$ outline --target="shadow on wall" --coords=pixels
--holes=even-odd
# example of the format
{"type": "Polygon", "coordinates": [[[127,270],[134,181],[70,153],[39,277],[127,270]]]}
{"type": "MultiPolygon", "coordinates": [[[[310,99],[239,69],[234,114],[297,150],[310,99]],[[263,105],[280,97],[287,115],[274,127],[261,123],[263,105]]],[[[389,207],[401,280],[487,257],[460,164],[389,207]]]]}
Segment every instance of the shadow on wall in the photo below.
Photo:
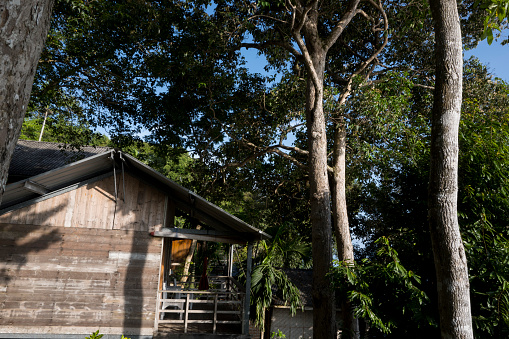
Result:
{"type": "MultiPolygon", "coordinates": [[[[54,246],[63,243],[63,237],[61,233],[57,228],[41,226],[18,224],[0,224],[0,292],[7,292],[9,286],[9,282],[14,278],[22,276],[29,279],[31,275],[36,275],[36,271],[25,274],[19,274],[23,267],[30,261],[30,257],[35,255],[56,256],[62,251],[62,247],[54,246]]],[[[66,206],[64,204],[53,207],[52,210],[45,214],[48,220],[52,214],[60,211],[66,206]]]]}
{"type": "Polygon", "coordinates": [[[153,238],[149,233],[154,226],[162,224],[165,197],[154,188],[129,175],[117,176],[119,192],[115,215],[115,228],[119,228],[119,231],[123,230],[131,239],[126,239],[121,251],[126,258],[125,269],[121,275],[124,279],[123,286],[123,292],[124,304],[122,329],[125,336],[152,335],[154,329],[157,293],[159,286],[159,278],[160,260],[162,240],[153,238]]]}
{"type": "MultiPolygon", "coordinates": [[[[147,316],[147,311],[150,315],[155,309],[155,303],[152,305],[146,303],[147,300],[144,294],[144,287],[152,277],[143,274],[147,260],[149,243],[148,232],[137,232],[133,231],[129,262],[127,266],[123,291],[125,303],[124,310],[124,319],[123,324],[124,334],[129,335],[142,335],[142,328],[147,327],[153,327],[154,319],[147,316]]],[[[155,295],[147,297],[157,297],[155,295]]]]}
{"type": "MultiPolygon", "coordinates": [[[[149,236],[149,225],[160,225],[164,211],[164,195],[154,193],[143,184],[126,175],[125,189],[126,197],[120,196],[116,204],[112,197],[115,192],[112,177],[82,189],[87,194],[76,193],[76,208],[68,210],[70,196],[60,195],[58,199],[49,199],[38,205],[4,214],[0,224],[0,332],[5,332],[8,326],[27,333],[38,331],[44,327],[50,327],[58,334],[70,331],[77,334],[89,328],[99,329],[103,332],[120,333],[131,336],[152,334],[155,318],[161,248],[161,240],[149,236]],[[67,223],[70,210],[74,212],[72,222],[67,223]]],[[[124,187],[123,183],[118,183],[116,187],[124,187]]]]}
{"type": "MultiPolygon", "coordinates": [[[[41,292],[40,287],[37,283],[45,279],[48,273],[44,270],[44,266],[41,262],[40,257],[57,258],[62,251],[63,236],[59,230],[53,227],[18,224],[8,224],[0,223],[0,327],[12,325],[16,323],[11,316],[22,318],[25,325],[35,320],[36,309],[48,310],[54,307],[54,303],[46,299],[46,294],[41,292]]],[[[49,218],[53,212],[57,213],[63,209],[63,205],[54,206],[43,218],[49,218]]]]}

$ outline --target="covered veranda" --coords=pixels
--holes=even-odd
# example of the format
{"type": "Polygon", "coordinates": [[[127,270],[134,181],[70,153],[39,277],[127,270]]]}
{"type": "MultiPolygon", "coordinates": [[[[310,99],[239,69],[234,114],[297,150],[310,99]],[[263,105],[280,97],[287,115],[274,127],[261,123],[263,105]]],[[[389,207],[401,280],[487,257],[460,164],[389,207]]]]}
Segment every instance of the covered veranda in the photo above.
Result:
{"type": "Polygon", "coordinates": [[[152,231],[151,236],[164,238],[161,259],[161,270],[157,304],[156,324],[157,334],[187,334],[198,333],[244,335],[249,335],[249,316],[252,257],[253,244],[258,241],[272,238],[268,234],[250,225],[189,190],[181,186],[128,155],[124,154],[122,159],[131,172],[139,172],[147,182],[157,186],[161,190],[167,193],[164,227],[152,231]],[[224,270],[218,273],[213,271],[206,278],[207,286],[200,286],[200,282],[203,278],[190,275],[177,277],[175,270],[179,262],[175,246],[191,246],[193,241],[228,244],[228,252],[224,270]],[[247,246],[245,285],[241,285],[234,277],[234,248],[247,246]],[[176,214],[184,216],[193,223],[194,227],[190,229],[176,226],[175,218],[176,214]]]}
{"type": "Polygon", "coordinates": [[[204,333],[212,334],[249,335],[249,321],[250,287],[252,259],[252,248],[253,242],[244,234],[239,234],[209,230],[204,230],[173,228],[166,228],[152,233],[155,237],[164,237],[164,247],[160,289],[158,293],[157,310],[157,329],[159,334],[189,334],[204,333]],[[189,256],[187,262],[183,257],[195,251],[196,241],[226,243],[228,250],[226,262],[220,267],[207,267],[208,263],[206,258],[202,266],[202,275],[193,275],[185,265],[189,265],[189,256]],[[241,285],[234,276],[234,258],[235,246],[247,246],[246,285],[241,285]]]}

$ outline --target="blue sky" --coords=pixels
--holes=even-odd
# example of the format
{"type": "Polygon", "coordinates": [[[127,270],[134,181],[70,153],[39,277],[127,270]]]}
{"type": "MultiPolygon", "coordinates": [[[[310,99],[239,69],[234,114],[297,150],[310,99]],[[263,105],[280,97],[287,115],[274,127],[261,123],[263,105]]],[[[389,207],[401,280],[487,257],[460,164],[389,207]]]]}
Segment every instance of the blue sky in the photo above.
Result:
{"type": "MultiPolygon", "coordinates": [[[[472,55],[477,57],[483,64],[487,65],[491,73],[509,83],[509,44],[503,46],[499,43],[502,39],[497,40],[499,41],[494,41],[491,46],[487,44],[486,40],[480,43],[476,49],[464,51],[464,58],[468,60],[472,55]]],[[[265,65],[266,61],[264,56],[258,56],[256,49],[250,49],[248,50],[243,50],[243,53],[246,57],[248,68],[254,72],[265,73],[263,69],[265,65]]],[[[507,33],[502,35],[507,38],[507,33]]]]}
{"type": "MultiPolygon", "coordinates": [[[[488,45],[486,41],[481,42],[476,49],[464,52],[464,58],[467,59],[473,55],[477,57],[483,64],[487,65],[490,72],[491,73],[500,78],[506,82],[509,82],[509,44],[502,46],[499,38],[499,41],[494,41],[492,45],[488,45]]],[[[507,33],[503,36],[507,37],[507,33]]]]}

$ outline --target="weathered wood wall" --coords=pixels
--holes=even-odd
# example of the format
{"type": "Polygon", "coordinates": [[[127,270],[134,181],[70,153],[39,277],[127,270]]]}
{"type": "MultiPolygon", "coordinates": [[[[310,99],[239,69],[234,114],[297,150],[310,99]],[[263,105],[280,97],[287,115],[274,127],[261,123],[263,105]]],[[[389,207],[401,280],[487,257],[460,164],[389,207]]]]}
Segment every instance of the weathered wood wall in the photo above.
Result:
{"type": "Polygon", "coordinates": [[[127,174],[124,181],[121,175],[117,176],[117,202],[115,202],[115,189],[113,176],[109,177],[65,193],[7,213],[0,216],[0,223],[28,224],[35,225],[94,228],[111,229],[126,229],[140,231],[151,231],[162,226],[164,220],[165,202],[164,194],[152,187],[127,174]],[[125,199],[124,196],[124,185],[125,187],[125,199]]]}
{"type": "Polygon", "coordinates": [[[0,216],[0,333],[19,333],[88,334],[99,329],[103,333],[134,335],[152,335],[154,325],[161,253],[161,239],[150,237],[149,231],[162,226],[165,198],[163,194],[133,177],[126,175],[124,202],[122,191],[122,183],[118,186],[119,198],[115,206],[113,178],[107,178],[77,189],[0,216]]]}

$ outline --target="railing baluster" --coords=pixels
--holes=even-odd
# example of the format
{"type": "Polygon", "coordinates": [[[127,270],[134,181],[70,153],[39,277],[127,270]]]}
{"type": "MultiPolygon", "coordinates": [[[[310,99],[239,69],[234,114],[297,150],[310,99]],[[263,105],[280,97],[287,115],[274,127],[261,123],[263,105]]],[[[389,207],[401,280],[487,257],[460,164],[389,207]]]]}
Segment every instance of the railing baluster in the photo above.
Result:
{"type": "Polygon", "coordinates": [[[159,319],[161,314],[165,314],[160,312],[160,311],[162,307],[161,306],[161,292],[158,291],[157,298],[156,315],[155,328],[158,329],[159,327],[159,319]]]}
{"type": "Polygon", "coordinates": [[[188,322],[188,318],[189,300],[189,293],[186,293],[185,309],[184,318],[184,333],[187,333],[188,322]]]}
{"type": "Polygon", "coordinates": [[[214,296],[214,305],[213,322],[213,334],[217,333],[216,332],[217,313],[218,300],[218,296],[216,293],[214,296]]]}
{"type": "Polygon", "coordinates": [[[156,327],[163,326],[163,331],[167,328],[180,328],[180,333],[192,333],[195,329],[195,327],[208,326],[212,325],[212,334],[216,334],[220,332],[221,326],[229,326],[235,324],[233,323],[242,325],[243,315],[245,312],[243,305],[245,301],[245,294],[242,290],[240,285],[234,278],[228,277],[215,277],[211,279],[211,288],[207,291],[199,291],[195,289],[188,290],[187,287],[180,285],[180,289],[176,290],[159,290],[157,297],[156,327]],[[213,311],[209,308],[213,302],[213,311]],[[165,305],[170,307],[165,310],[165,305]],[[194,306],[198,307],[193,311],[194,306]],[[212,313],[212,319],[209,317],[212,313]]]}

